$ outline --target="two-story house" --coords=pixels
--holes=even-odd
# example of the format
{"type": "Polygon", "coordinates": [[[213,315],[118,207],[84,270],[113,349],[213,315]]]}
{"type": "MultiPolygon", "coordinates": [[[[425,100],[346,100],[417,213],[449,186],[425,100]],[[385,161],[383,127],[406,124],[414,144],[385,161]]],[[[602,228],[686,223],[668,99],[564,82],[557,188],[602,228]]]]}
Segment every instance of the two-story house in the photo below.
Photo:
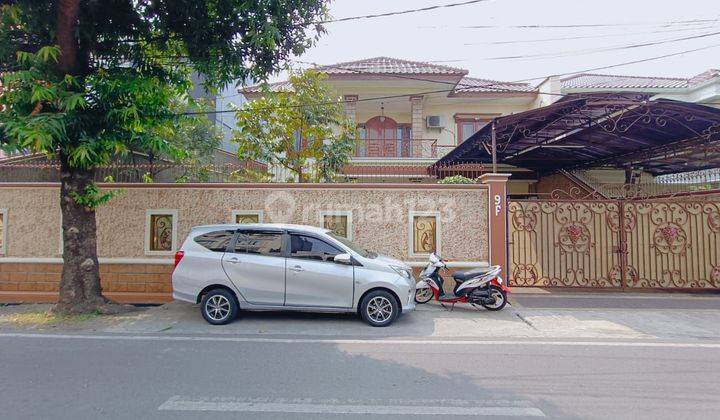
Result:
{"type": "MultiPolygon", "coordinates": [[[[343,178],[381,182],[436,182],[436,176],[428,173],[427,168],[496,117],[513,114],[549,105],[568,94],[604,92],[640,92],[662,98],[691,102],[707,103],[720,99],[720,70],[710,70],[688,78],[627,76],[583,73],[562,77],[550,77],[536,84],[497,81],[471,77],[465,69],[423,62],[384,57],[366,59],[323,66],[316,68],[328,75],[327,81],[343,100],[347,116],[357,122],[360,138],[349,167],[343,171],[343,178]]],[[[501,165],[502,172],[513,172],[510,184],[511,191],[521,193],[528,190],[537,179],[537,175],[523,168],[501,165]]],[[[604,182],[623,182],[625,175],[623,171],[600,171],[593,174],[604,182]]],[[[260,86],[250,86],[240,90],[250,101],[262,95],[260,86]]],[[[289,84],[284,82],[270,84],[271,91],[288,91],[289,84]]],[[[476,176],[490,168],[466,168],[467,175],[476,176]]]]}
{"type": "MultiPolygon", "coordinates": [[[[317,69],[329,75],[327,81],[344,100],[346,115],[357,123],[360,138],[346,174],[351,178],[380,181],[403,181],[428,179],[427,167],[470,136],[496,116],[527,110],[533,107],[538,91],[529,84],[500,82],[470,77],[465,69],[385,57],[373,58],[320,67],[317,69]]],[[[250,101],[262,94],[259,86],[251,86],[241,90],[250,101]]],[[[289,86],[285,82],[270,84],[271,91],[285,91],[289,86]]]]}

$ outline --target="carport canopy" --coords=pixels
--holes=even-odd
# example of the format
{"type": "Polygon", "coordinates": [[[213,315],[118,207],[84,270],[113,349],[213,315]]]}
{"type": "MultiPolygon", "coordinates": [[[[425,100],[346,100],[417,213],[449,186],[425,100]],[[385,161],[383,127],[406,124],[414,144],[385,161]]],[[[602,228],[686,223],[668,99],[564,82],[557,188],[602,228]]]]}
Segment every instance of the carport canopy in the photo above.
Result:
{"type": "Polygon", "coordinates": [[[589,167],[639,168],[656,175],[720,167],[720,110],[709,106],[665,99],[651,99],[650,95],[642,93],[593,93],[567,95],[551,105],[516,114],[496,118],[432,166],[429,171],[434,172],[461,164],[488,163],[492,161],[492,132],[494,127],[497,158],[497,162],[547,173],[562,169],[568,170],[589,167]]]}

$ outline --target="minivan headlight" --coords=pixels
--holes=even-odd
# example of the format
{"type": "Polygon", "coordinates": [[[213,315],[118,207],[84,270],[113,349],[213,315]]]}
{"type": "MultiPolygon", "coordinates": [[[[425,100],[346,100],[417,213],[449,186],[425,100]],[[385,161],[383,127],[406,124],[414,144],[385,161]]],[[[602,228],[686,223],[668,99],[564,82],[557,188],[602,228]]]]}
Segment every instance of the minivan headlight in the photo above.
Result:
{"type": "Polygon", "coordinates": [[[400,275],[406,279],[410,279],[411,278],[411,274],[409,270],[403,267],[391,265],[390,267],[400,275]]]}

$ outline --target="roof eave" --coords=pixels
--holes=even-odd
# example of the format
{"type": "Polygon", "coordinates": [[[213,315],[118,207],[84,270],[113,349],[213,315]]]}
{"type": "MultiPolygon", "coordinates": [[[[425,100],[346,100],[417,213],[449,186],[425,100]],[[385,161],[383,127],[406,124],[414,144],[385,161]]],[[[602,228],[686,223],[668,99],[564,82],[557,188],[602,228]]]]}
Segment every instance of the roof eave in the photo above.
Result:
{"type": "Polygon", "coordinates": [[[446,96],[451,97],[495,97],[499,96],[504,97],[534,97],[538,95],[538,91],[503,91],[481,92],[459,92],[453,91],[446,96]]]}

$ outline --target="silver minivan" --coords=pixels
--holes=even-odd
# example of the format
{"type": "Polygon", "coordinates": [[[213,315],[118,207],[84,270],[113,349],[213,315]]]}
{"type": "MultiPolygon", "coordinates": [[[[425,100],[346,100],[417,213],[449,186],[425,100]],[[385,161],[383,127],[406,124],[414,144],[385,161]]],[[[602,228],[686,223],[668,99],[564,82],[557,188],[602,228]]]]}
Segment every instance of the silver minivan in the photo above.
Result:
{"type": "Polygon", "coordinates": [[[390,325],[400,314],[414,310],[415,281],[410,267],[401,261],[363,249],[349,240],[323,228],[299,225],[279,224],[229,224],[194,227],[175,257],[175,266],[172,277],[174,299],[199,304],[203,318],[211,324],[225,324],[235,319],[239,311],[283,310],[325,312],[357,312],[368,324],[379,327],[390,325]]]}

